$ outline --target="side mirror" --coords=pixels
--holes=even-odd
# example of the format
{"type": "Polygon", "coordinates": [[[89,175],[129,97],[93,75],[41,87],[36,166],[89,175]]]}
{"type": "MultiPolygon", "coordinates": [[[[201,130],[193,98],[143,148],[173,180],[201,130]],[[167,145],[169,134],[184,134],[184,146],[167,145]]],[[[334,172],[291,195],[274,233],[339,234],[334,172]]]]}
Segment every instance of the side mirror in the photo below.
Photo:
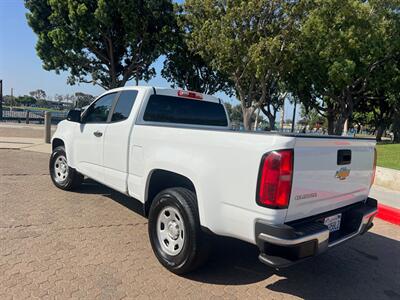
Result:
{"type": "Polygon", "coordinates": [[[67,119],[68,121],[80,123],[81,121],[81,110],[75,109],[73,109],[68,112],[67,119]]]}

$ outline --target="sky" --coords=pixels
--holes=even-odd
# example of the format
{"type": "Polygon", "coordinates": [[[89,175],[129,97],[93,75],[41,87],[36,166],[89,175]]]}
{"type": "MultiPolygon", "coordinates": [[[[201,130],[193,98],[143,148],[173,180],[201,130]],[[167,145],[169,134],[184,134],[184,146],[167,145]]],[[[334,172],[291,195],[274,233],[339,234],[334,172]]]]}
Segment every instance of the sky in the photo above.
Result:
{"type": "MultiPolygon", "coordinates": [[[[47,71],[42,68],[42,62],[36,54],[35,46],[37,38],[27,23],[25,16],[26,11],[23,0],[0,0],[0,77],[3,81],[3,95],[11,94],[11,87],[15,96],[28,94],[31,91],[38,89],[44,90],[48,96],[52,97],[56,94],[73,94],[77,92],[89,93],[94,95],[98,95],[105,91],[101,87],[90,84],[78,84],[71,86],[67,84],[68,73],[57,74],[53,71],[47,71]]],[[[171,85],[164,79],[160,75],[163,63],[161,58],[154,63],[157,74],[156,77],[148,82],[141,82],[140,85],[150,85],[164,87],[168,87],[171,85]]],[[[234,104],[240,104],[235,98],[231,98],[221,92],[216,95],[224,101],[234,104]]],[[[292,117],[293,106],[286,102],[285,107],[286,114],[285,119],[292,117]]],[[[133,85],[133,82],[128,82],[127,85],[133,85]]]]}

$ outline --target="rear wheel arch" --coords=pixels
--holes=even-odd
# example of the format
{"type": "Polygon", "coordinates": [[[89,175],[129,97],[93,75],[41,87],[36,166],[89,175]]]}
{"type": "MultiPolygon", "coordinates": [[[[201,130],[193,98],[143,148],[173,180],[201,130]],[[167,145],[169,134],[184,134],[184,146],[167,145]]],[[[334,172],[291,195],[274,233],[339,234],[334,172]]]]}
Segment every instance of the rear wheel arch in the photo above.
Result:
{"type": "MultiPolygon", "coordinates": [[[[161,169],[155,169],[150,172],[148,177],[145,197],[144,208],[144,214],[147,218],[149,213],[152,202],[157,194],[162,191],[168,188],[176,188],[180,187],[185,188],[191,191],[196,195],[197,195],[194,183],[190,178],[186,176],[172,171],[161,169]]],[[[194,203],[198,207],[198,203],[194,203]]]]}
{"type": "Polygon", "coordinates": [[[149,214],[148,232],[153,251],[160,263],[169,270],[176,274],[185,274],[195,269],[203,264],[206,260],[208,256],[210,248],[210,241],[208,236],[202,231],[198,216],[196,201],[196,195],[190,189],[179,187],[165,189],[157,194],[151,206],[149,214]]]}

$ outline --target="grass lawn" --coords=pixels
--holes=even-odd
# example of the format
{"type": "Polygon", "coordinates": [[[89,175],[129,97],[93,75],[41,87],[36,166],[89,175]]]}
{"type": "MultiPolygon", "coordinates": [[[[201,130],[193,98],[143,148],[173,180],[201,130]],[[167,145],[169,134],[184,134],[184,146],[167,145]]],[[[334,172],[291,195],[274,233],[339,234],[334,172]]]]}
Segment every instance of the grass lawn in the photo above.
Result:
{"type": "Polygon", "coordinates": [[[376,146],[377,152],[377,165],[383,167],[395,169],[400,170],[400,144],[379,144],[376,146]]]}
{"type": "MultiPolygon", "coordinates": [[[[14,109],[18,109],[34,111],[36,110],[41,111],[59,112],[64,112],[67,110],[60,110],[49,108],[41,107],[37,107],[19,106],[13,106],[14,109]]],[[[8,106],[3,106],[3,110],[8,110],[11,108],[8,106]]]]}

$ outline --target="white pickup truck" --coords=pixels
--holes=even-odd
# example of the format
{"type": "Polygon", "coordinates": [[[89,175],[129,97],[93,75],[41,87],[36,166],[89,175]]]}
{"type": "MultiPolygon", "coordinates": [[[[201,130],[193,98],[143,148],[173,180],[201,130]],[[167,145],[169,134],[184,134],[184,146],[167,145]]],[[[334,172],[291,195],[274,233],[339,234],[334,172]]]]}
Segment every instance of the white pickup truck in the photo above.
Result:
{"type": "Polygon", "coordinates": [[[224,105],[215,97],[194,92],[150,87],[126,87],[108,91],[99,97],[85,111],[71,110],[67,119],[60,122],[52,140],[52,153],[49,165],[52,180],[57,187],[67,190],[77,187],[86,176],[139,201],[143,206],[143,214],[149,219],[148,232],[153,250],[160,263],[174,273],[181,274],[191,271],[202,263],[207,256],[209,245],[208,238],[210,234],[233,237],[257,245],[260,250],[259,260],[275,268],[284,267],[320,253],[368,230],[377,211],[377,201],[368,197],[375,172],[375,144],[374,140],[326,136],[313,136],[259,132],[241,132],[230,130],[230,122],[224,105]]]}

